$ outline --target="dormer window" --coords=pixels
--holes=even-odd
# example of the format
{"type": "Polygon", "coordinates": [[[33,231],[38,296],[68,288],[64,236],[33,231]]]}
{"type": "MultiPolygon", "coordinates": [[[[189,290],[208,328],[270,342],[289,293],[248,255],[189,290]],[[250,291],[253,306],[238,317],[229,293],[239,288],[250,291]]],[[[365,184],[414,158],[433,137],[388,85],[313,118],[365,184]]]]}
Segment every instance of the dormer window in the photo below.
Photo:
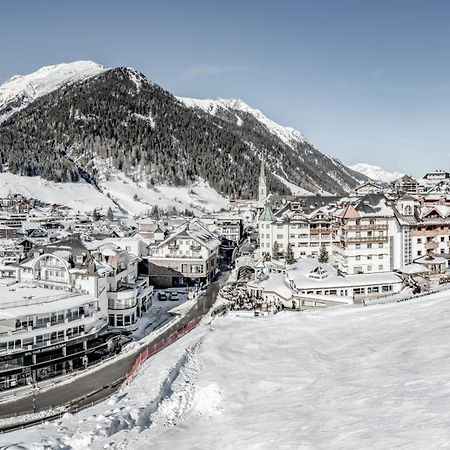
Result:
{"type": "Polygon", "coordinates": [[[404,208],[404,214],[407,215],[411,215],[412,213],[412,209],[411,205],[406,205],[404,208]]]}
{"type": "Polygon", "coordinates": [[[321,280],[327,278],[329,275],[328,271],[322,267],[320,266],[318,266],[310,272],[308,276],[308,277],[312,279],[316,279],[321,280]]]}

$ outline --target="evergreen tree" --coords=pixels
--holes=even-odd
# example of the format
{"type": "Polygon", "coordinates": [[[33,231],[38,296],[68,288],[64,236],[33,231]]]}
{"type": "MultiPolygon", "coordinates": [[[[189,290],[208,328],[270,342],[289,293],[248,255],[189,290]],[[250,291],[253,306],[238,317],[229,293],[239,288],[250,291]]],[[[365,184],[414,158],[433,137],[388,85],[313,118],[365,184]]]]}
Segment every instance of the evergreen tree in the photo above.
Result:
{"type": "Polygon", "coordinates": [[[152,209],[150,213],[150,217],[154,218],[155,219],[159,219],[161,215],[160,210],[156,204],[152,209]]]}
{"type": "Polygon", "coordinates": [[[288,264],[292,264],[296,262],[296,260],[294,256],[293,248],[291,243],[288,243],[288,245],[285,254],[285,259],[287,263],[288,264]]]}
{"type": "Polygon", "coordinates": [[[99,221],[101,217],[97,209],[94,209],[92,213],[92,217],[94,221],[99,221]]]}
{"type": "Polygon", "coordinates": [[[114,215],[112,210],[110,206],[107,211],[107,212],[106,216],[109,221],[112,221],[114,219],[114,215]]]}
{"type": "Polygon", "coordinates": [[[319,255],[318,259],[320,263],[327,263],[329,260],[329,255],[327,250],[324,244],[322,244],[319,254],[319,255]]]}
{"type": "Polygon", "coordinates": [[[277,241],[276,240],[273,244],[272,253],[272,258],[277,260],[278,259],[279,259],[281,255],[280,252],[280,247],[277,241]]]}

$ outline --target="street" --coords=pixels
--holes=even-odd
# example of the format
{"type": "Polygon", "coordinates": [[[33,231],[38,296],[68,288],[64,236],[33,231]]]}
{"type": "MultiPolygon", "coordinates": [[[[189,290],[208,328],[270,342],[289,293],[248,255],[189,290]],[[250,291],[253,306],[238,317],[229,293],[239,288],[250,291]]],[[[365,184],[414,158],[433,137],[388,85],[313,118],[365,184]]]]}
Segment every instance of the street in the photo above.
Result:
{"type": "MultiPolygon", "coordinates": [[[[13,414],[17,413],[19,415],[33,410],[33,404],[35,400],[35,410],[38,411],[64,405],[72,405],[74,409],[107,397],[119,389],[126,374],[131,368],[142,348],[131,351],[126,357],[119,359],[114,363],[101,366],[94,372],[81,373],[69,382],[58,384],[41,392],[37,390],[34,401],[31,394],[25,397],[21,397],[15,401],[0,404],[0,416],[13,414]]],[[[159,336],[154,342],[160,341],[194,318],[202,316],[207,313],[214,303],[220,288],[224,274],[220,278],[211,283],[204,294],[198,300],[196,306],[179,322],[175,324],[159,336]]]]}

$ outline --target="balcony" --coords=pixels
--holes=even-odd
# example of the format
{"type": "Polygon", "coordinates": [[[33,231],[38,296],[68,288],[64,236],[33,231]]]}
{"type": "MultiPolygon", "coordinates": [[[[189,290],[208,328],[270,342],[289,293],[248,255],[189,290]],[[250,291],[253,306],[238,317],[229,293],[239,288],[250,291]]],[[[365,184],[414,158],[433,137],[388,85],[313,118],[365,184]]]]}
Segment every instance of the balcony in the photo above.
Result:
{"type": "Polygon", "coordinates": [[[370,224],[366,225],[345,225],[341,228],[345,231],[387,231],[388,229],[388,225],[386,224],[370,224]]]}
{"type": "Polygon", "coordinates": [[[389,241],[389,237],[387,236],[383,236],[361,237],[353,237],[341,236],[341,242],[346,244],[357,243],[388,243],[389,241]]]}
{"type": "Polygon", "coordinates": [[[413,229],[411,233],[413,237],[437,237],[444,234],[444,235],[448,235],[450,230],[449,227],[445,226],[443,230],[439,227],[436,228],[431,230],[421,229],[422,230],[413,229]]]}
{"type": "Polygon", "coordinates": [[[310,235],[329,234],[332,232],[331,228],[310,228],[310,235]]]}

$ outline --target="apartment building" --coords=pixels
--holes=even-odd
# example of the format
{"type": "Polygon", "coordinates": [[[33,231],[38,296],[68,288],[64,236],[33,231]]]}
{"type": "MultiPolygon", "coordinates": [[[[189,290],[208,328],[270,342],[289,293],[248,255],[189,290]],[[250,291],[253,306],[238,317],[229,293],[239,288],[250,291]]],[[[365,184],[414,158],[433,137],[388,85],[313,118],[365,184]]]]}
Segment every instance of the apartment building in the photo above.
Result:
{"type": "Polygon", "coordinates": [[[319,208],[307,213],[304,212],[303,208],[299,202],[290,202],[274,213],[271,207],[267,203],[258,221],[258,225],[261,256],[268,255],[273,256],[274,247],[276,244],[280,253],[284,253],[290,244],[295,258],[310,257],[318,257],[320,250],[323,245],[330,254],[333,235],[329,211],[326,207],[319,208]]]}
{"type": "Polygon", "coordinates": [[[390,239],[390,223],[392,228],[395,218],[393,211],[387,204],[387,200],[383,194],[371,194],[363,197],[354,204],[349,203],[333,214],[334,241],[332,252],[336,268],[343,274],[358,274],[380,272],[393,270],[391,258],[391,248],[393,244],[390,239]]]}
{"type": "Polygon", "coordinates": [[[217,259],[220,240],[208,229],[204,223],[197,219],[192,219],[171,232],[166,239],[155,247],[150,249],[151,255],[147,258],[149,263],[149,274],[151,278],[157,280],[159,284],[169,286],[180,286],[188,284],[206,284],[210,283],[217,271],[217,259]]]}

